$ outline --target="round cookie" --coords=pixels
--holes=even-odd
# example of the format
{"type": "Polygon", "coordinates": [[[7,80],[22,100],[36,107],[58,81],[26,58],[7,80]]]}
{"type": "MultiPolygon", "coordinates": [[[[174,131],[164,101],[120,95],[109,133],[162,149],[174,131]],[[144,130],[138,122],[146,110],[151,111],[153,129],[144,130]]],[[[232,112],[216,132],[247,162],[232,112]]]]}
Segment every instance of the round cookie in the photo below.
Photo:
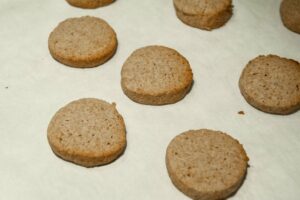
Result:
{"type": "Polygon", "coordinates": [[[218,28],[222,26],[231,18],[232,14],[232,0],[173,0],[173,1],[177,16],[181,21],[190,26],[206,30],[210,30],[218,28]]]}
{"type": "Polygon", "coordinates": [[[248,163],[248,158],[241,144],[230,136],[224,133],[205,129],[193,130],[185,132],[175,137],[168,146],[166,154],[166,164],[169,176],[174,185],[182,192],[193,199],[202,200],[215,200],[224,199],[234,193],[241,186],[246,174],[248,163]]]}
{"type": "Polygon", "coordinates": [[[128,97],[134,101],[142,104],[157,105],[161,105],[174,103],[182,99],[188,92],[192,86],[193,78],[193,74],[188,61],[175,50],[162,46],[148,46],[139,49],[133,52],[123,65],[121,73],[121,85],[124,92],[128,97]]]}
{"type": "Polygon", "coordinates": [[[282,21],[285,27],[292,31],[300,34],[300,0],[283,0],[280,7],[280,12],[282,21]]]}
{"type": "Polygon", "coordinates": [[[96,8],[100,7],[105,6],[114,2],[116,0],[66,0],[70,5],[81,8],[96,8]]]}
{"type": "Polygon", "coordinates": [[[59,110],[50,121],[47,132],[48,141],[54,153],[63,159],[86,167],[91,167],[109,163],[116,159],[124,150],[126,146],[125,124],[122,117],[115,108],[116,104],[110,104],[101,100],[91,98],[87,98],[74,101],[68,104],[59,110]]]}
{"type": "Polygon", "coordinates": [[[260,110],[268,113],[279,114],[289,114],[297,111],[300,107],[300,64],[294,60],[283,58],[273,55],[269,55],[267,56],[259,56],[249,62],[242,72],[239,82],[240,91],[248,103],[260,110]]]}
{"type": "Polygon", "coordinates": [[[70,18],[60,23],[54,30],[50,35],[48,41],[48,46],[51,54],[53,58],[62,63],[71,67],[84,68],[94,67],[104,63],[113,56],[117,48],[117,41],[116,34],[112,28],[104,20],[95,17],[85,16],[86,17],[74,18],[70,18]]]}

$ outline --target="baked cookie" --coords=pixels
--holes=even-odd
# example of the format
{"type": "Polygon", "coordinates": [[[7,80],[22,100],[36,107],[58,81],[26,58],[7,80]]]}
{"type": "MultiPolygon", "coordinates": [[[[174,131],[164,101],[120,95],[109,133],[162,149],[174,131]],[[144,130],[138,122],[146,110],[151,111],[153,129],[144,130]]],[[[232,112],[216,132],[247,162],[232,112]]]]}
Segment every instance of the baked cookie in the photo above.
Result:
{"type": "Polygon", "coordinates": [[[190,26],[206,30],[210,30],[218,28],[222,26],[231,18],[232,14],[232,0],[173,0],[173,1],[177,16],[181,21],[190,26]]]}
{"type": "Polygon", "coordinates": [[[289,114],[297,111],[300,107],[300,64],[296,61],[272,55],[266,56],[259,56],[248,63],[241,75],[239,82],[240,91],[248,103],[260,110],[268,113],[279,114],[289,114]]]}
{"type": "Polygon", "coordinates": [[[50,52],[54,59],[64,64],[72,67],[83,68],[95,67],[103,63],[113,56],[117,48],[117,41],[116,34],[112,28],[104,20],[95,17],[85,16],[86,17],[74,18],[70,18],[60,23],[49,36],[48,44],[50,52]]]}
{"type": "Polygon", "coordinates": [[[245,151],[240,143],[227,134],[218,131],[214,131],[205,129],[193,130],[185,132],[175,137],[168,146],[166,154],[166,164],[169,175],[174,185],[182,192],[191,198],[197,200],[215,200],[224,199],[234,193],[241,185],[245,177],[248,165],[248,158],[245,151]]]}
{"type": "Polygon", "coordinates": [[[126,145],[125,125],[122,117],[115,108],[116,104],[110,104],[101,100],[90,98],[75,100],[59,110],[50,121],[47,132],[48,141],[54,153],[63,159],[86,167],[91,167],[109,163],[116,159],[124,150],[126,145]]]}
{"type": "Polygon", "coordinates": [[[175,103],[183,98],[191,88],[193,80],[193,75],[188,61],[175,50],[161,46],[148,46],[139,49],[133,52],[123,65],[121,73],[121,85],[124,92],[128,97],[134,101],[142,104],[159,105],[175,103]]]}
{"type": "Polygon", "coordinates": [[[96,8],[100,7],[105,6],[114,2],[116,0],[66,0],[70,5],[81,8],[96,8]]]}
{"type": "Polygon", "coordinates": [[[281,4],[280,11],[282,21],[285,26],[285,27],[294,32],[299,33],[300,33],[300,0],[283,0],[281,4]]]}

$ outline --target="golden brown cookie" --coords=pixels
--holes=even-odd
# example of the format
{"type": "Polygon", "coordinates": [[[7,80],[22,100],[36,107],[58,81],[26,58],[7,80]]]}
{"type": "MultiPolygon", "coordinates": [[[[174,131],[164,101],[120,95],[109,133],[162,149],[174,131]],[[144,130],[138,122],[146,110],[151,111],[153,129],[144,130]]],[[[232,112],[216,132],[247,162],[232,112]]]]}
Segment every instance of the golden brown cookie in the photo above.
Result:
{"type": "Polygon", "coordinates": [[[294,32],[299,33],[300,33],[300,0],[283,0],[281,4],[280,11],[282,21],[285,26],[285,27],[294,32]]]}
{"type": "Polygon", "coordinates": [[[111,162],[117,158],[124,151],[126,144],[125,125],[122,117],[115,108],[116,104],[110,104],[101,100],[91,98],[87,98],[74,101],[60,109],[54,116],[48,126],[47,135],[49,143],[54,153],[63,159],[86,167],[91,167],[106,164],[111,162]]]}
{"type": "Polygon", "coordinates": [[[232,0],[173,0],[173,1],[177,16],[181,21],[190,26],[206,30],[210,30],[218,28],[222,26],[231,18],[232,14],[232,0]]]}
{"type": "Polygon", "coordinates": [[[248,163],[248,158],[242,145],[236,140],[230,136],[224,133],[205,129],[193,130],[185,132],[175,137],[168,146],[166,154],[166,164],[169,175],[174,185],[182,192],[193,199],[198,200],[217,200],[224,199],[234,193],[241,186],[246,174],[248,163]]]}
{"type": "Polygon", "coordinates": [[[300,109],[300,64],[296,61],[289,59],[283,58],[273,55],[269,55],[267,56],[259,56],[248,63],[241,75],[239,82],[240,91],[248,103],[260,110],[268,113],[279,114],[290,114],[300,109]]]}
{"type": "Polygon", "coordinates": [[[94,67],[104,63],[113,56],[117,48],[117,41],[116,34],[112,28],[104,20],[95,17],[85,16],[86,17],[74,18],[70,18],[60,23],[49,36],[48,44],[50,52],[54,59],[66,65],[73,67],[81,68],[85,68],[94,67]]]}
{"type": "Polygon", "coordinates": [[[70,5],[81,8],[96,8],[100,7],[105,6],[114,2],[116,0],[66,0],[70,5]]]}
{"type": "Polygon", "coordinates": [[[183,98],[191,88],[193,80],[193,75],[188,61],[175,50],[161,46],[148,46],[139,49],[133,52],[123,65],[121,73],[121,85],[124,92],[128,97],[134,101],[142,104],[159,105],[175,103],[183,98]]]}

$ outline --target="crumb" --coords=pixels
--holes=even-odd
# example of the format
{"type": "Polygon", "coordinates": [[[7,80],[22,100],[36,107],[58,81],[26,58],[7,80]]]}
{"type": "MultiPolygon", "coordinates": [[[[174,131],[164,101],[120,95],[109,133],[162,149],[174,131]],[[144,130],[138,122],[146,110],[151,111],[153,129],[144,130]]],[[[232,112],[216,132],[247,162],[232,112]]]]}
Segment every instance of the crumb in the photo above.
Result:
{"type": "Polygon", "coordinates": [[[6,86],[5,89],[8,89],[8,86],[6,86]]]}
{"type": "Polygon", "coordinates": [[[239,111],[238,114],[243,115],[245,115],[245,112],[243,111],[239,111]]]}

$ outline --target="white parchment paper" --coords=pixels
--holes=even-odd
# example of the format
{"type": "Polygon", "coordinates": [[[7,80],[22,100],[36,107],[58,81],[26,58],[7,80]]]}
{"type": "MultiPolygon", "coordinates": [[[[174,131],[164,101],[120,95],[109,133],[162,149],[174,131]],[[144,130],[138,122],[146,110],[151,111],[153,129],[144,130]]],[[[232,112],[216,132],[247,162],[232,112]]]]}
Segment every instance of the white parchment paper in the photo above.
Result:
{"type": "Polygon", "coordinates": [[[243,68],[249,60],[261,54],[275,54],[293,59],[300,60],[300,35],[291,32],[282,25],[279,14],[280,0],[234,0],[234,14],[231,20],[222,28],[209,32],[189,27],[177,19],[171,0],[118,0],[109,6],[93,10],[78,9],[70,6],[63,0],[1,0],[0,7],[0,200],[30,199],[95,200],[103,199],[112,200],[170,199],[175,200],[189,199],[172,185],[165,167],[165,151],[168,144],[173,137],[186,130],[206,128],[224,131],[236,138],[243,144],[250,158],[250,165],[246,179],[242,187],[231,199],[248,200],[298,200],[300,196],[300,112],[287,116],[280,116],[263,113],[248,105],[240,94],[238,87],[238,79],[243,68]],[[124,118],[126,123],[128,145],[124,155],[110,165],[87,169],[59,159],[52,152],[47,141],[46,132],[49,121],[58,109],[73,100],[85,97],[94,97],[117,103],[117,108],[124,118]],[[173,105],[155,107],[136,104],[128,99],[122,92],[120,85],[120,71],[123,63],[132,51],[143,46],[153,44],[163,45],[176,49],[190,61],[194,74],[194,85],[190,93],[181,101],[173,105]],[[111,60],[98,68],[88,69],[74,69],[63,65],[53,60],[48,51],[47,42],[49,34],[59,22],[70,17],[78,17],[88,15],[100,17],[110,23],[117,33],[119,44],[117,53],[111,60]],[[237,115],[242,109],[246,115],[237,115]]]}

